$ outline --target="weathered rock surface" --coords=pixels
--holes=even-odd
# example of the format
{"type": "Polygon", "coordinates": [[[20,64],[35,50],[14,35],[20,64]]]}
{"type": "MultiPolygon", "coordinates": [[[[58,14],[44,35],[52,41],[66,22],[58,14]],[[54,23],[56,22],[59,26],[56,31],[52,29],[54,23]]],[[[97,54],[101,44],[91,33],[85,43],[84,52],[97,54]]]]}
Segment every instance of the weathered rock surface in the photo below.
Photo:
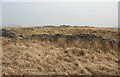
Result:
{"type": "Polygon", "coordinates": [[[16,38],[16,34],[12,31],[3,29],[0,31],[2,31],[2,35],[3,37],[16,38]]]}

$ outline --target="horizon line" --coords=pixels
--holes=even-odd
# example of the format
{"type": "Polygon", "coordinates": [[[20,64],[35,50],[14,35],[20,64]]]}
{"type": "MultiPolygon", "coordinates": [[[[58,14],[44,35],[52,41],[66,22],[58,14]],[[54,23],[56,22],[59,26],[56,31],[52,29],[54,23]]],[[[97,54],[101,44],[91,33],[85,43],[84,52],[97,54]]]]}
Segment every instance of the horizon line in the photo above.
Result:
{"type": "Polygon", "coordinates": [[[44,27],[49,26],[53,27],[52,26],[58,27],[62,26],[65,27],[75,27],[73,26],[82,27],[90,27],[103,28],[120,28],[120,26],[114,27],[106,27],[102,26],[90,25],[75,25],[65,24],[57,25],[50,24],[46,25],[41,25],[29,26],[16,25],[10,26],[2,26],[2,28],[17,27],[43,27],[46,26],[44,27]]]}

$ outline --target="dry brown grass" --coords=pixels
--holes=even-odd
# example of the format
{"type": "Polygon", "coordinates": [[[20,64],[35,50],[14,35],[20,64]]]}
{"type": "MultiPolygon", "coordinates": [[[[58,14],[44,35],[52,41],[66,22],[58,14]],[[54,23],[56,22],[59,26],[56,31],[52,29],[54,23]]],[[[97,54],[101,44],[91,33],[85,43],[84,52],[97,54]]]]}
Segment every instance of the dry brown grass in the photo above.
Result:
{"type": "MultiPolygon", "coordinates": [[[[111,46],[109,41],[104,42],[106,43],[101,43],[101,41],[97,39],[92,42],[79,40],[75,40],[71,42],[67,43],[65,38],[60,38],[56,41],[40,41],[39,38],[35,39],[21,39],[17,38],[12,40],[11,38],[6,37],[2,37],[2,45],[3,51],[2,56],[3,54],[2,67],[2,74],[7,75],[118,75],[119,70],[118,69],[118,46],[117,42],[113,43],[114,46],[111,46]]],[[[97,35],[107,39],[108,38],[118,41],[118,33],[117,29],[100,28],[86,27],[32,27],[30,28],[6,28],[6,30],[13,30],[16,34],[20,34],[21,33],[27,36],[30,36],[34,34],[59,34],[70,35],[84,33],[97,35]]]]}

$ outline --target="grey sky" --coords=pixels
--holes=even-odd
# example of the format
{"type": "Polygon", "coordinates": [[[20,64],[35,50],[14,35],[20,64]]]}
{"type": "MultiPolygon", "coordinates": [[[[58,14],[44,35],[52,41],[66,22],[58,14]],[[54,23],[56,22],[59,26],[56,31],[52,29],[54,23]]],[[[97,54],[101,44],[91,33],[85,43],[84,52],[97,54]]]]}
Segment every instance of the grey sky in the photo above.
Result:
{"type": "Polygon", "coordinates": [[[0,0],[3,2],[119,2],[120,0],[0,0]]]}
{"type": "Polygon", "coordinates": [[[117,27],[118,25],[118,3],[116,2],[70,2],[72,3],[66,2],[3,2],[2,5],[2,18],[3,24],[2,22],[3,27],[6,26],[8,26],[10,24],[26,26],[32,26],[45,25],[49,24],[58,25],[62,24],[79,25],[91,25],[101,27],[117,27]]]}

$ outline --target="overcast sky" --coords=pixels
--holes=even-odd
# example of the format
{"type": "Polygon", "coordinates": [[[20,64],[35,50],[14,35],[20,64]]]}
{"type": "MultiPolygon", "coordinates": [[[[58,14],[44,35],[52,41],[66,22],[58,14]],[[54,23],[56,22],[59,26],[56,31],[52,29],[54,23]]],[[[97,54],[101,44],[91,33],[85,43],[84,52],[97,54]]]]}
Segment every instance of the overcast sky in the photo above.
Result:
{"type": "Polygon", "coordinates": [[[50,24],[57,25],[63,24],[78,25],[90,25],[100,27],[117,27],[118,25],[118,3],[116,2],[3,2],[2,5],[2,26],[11,26],[12,24],[14,25],[31,26],[46,25],[50,24]]]}

